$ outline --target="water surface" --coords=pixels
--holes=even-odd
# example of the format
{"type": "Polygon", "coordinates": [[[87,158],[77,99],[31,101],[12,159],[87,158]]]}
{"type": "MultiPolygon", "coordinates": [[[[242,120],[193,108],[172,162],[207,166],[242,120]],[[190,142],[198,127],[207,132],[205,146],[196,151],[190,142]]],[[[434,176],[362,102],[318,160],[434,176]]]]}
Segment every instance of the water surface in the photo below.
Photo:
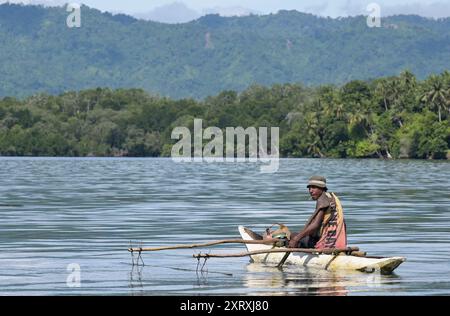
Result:
{"type": "Polygon", "coordinates": [[[278,173],[262,174],[258,165],[251,163],[176,163],[167,159],[82,158],[0,158],[0,295],[450,295],[450,163],[443,161],[415,161],[282,159],[278,173]],[[207,273],[197,273],[197,261],[191,255],[200,252],[242,252],[243,245],[227,245],[204,249],[188,249],[143,254],[144,267],[132,266],[128,245],[151,247],[225,239],[238,238],[237,225],[245,225],[260,232],[275,222],[285,223],[294,231],[300,229],[314,209],[314,202],[310,200],[305,185],[313,173],[327,176],[330,190],[337,193],[343,205],[347,223],[349,244],[359,247],[371,255],[407,257],[407,261],[400,266],[393,275],[316,271],[287,266],[281,271],[269,266],[249,263],[248,258],[211,259],[206,264],[207,273]],[[77,271],[71,268],[80,266],[80,280],[77,284],[77,271]]]}

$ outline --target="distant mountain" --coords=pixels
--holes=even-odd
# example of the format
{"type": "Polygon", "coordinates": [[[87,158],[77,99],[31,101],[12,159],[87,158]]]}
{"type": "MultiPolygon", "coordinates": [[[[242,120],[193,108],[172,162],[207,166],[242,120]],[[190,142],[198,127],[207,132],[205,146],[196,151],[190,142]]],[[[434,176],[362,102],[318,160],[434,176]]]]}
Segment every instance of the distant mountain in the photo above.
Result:
{"type": "Polygon", "coordinates": [[[136,17],[141,19],[155,21],[165,23],[185,23],[199,18],[201,15],[200,13],[188,7],[182,2],[176,2],[174,3],[158,7],[149,12],[145,13],[137,13],[132,15],[136,17]]]}
{"type": "Polygon", "coordinates": [[[270,85],[276,83],[298,82],[310,85],[329,83],[339,84],[355,79],[366,79],[397,74],[407,68],[421,78],[450,68],[450,18],[436,20],[414,16],[395,16],[382,19],[381,27],[368,28],[366,17],[362,16],[334,19],[319,17],[294,11],[281,11],[276,14],[239,17],[222,17],[218,15],[208,15],[184,24],[168,24],[139,20],[123,14],[113,15],[83,6],[81,10],[81,28],[67,28],[66,21],[69,14],[64,7],[47,7],[4,4],[0,6],[0,96],[27,96],[37,92],[58,93],[68,90],[78,90],[101,86],[115,88],[139,88],[176,98],[185,97],[201,98],[227,89],[240,91],[253,84],[270,85]]]}
{"type": "Polygon", "coordinates": [[[450,16],[450,2],[421,3],[417,2],[416,3],[404,4],[391,5],[383,6],[381,12],[382,16],[388,16],[398,14],[402,11],[402,14],[419,14],[424,17],[443,18],[450,16]]]}
{"type": "Polygon", "coordinates": [[[214,7],[207,9],[203,10],[204,15],[213,14],[218,14],[221,16],[226,17],[241,16],[239,17],[246,16],[253,14],[261,14],[261,12],[260,12],[243,7],[237,6],[233,6],[231,7],[214,7]]]}
{"type": "Polygon", "coordinates": [[[170,4],[161,6],[145,13],[136,13],[132,15],[139,19],[148,20],[165,23],[186,23],[197,19],[206,15],[217,14],[224,17],[241,16],[247,16],[251,14],[261,14],[260,12],[242,7],[238,6],[226,7],[214,7],[202,10],[201,13],[190,8],[185,4],[181,2],[175,2],[170,4]]]}

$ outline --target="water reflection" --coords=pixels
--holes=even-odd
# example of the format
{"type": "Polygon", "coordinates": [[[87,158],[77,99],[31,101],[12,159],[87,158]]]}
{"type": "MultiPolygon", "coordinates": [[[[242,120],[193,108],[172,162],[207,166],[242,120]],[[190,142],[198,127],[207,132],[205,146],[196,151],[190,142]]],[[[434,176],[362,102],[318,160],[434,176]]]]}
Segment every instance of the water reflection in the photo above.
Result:
{"type": "Polygon", "coordinates": [[[313,295],[326,296],[331,295],[344,296],[349,293],[345,286],[345,279],[336,273],[320,270],[312,271],[309,269],[286,266],[281,270],[276,267],[258,263],[251,263],[246,266],[247,270],[245,277],[245,286],[259,295],[313,295]]]}
{"type": "Polygon", "coordinates": [[[132,268],[129,274],[129,287],[131,291],[131,293],[136,294],[143,291],[144,288],[142,280],[142,272],[144,268],[144,266],[132,264],[132,268]]]}
{"type": "Polygon", "coordinates": [[[400,278],[394,274],[387,276],[382,275],[378,272],[372,273],[364,273],[356,271],[330,271],[314,269],[309,269],[304,267],[286,266],[281,271],[276,267],[258,263],[251,263],[246,266],[247,272],[244,277],[244,284],[253,294],[262,295],[304,295],[327,296],[345,296],[351,292],[364,291],[368,289],[372,291],[382,290],[386,286],[400,281],[400,278]]]}
{"type": "MultiPolygon", "coordinates": [[[[258,166],[251,164],[176,164],[169,159],[39,158],[0,158],[0,271],[0,295],[66,294],[75,295],[107,294],[112,295],[199,295],[295,294],[334,295],[448,295],[450,291],[450,212],[450,162],[413,161],[283,159],[276,174],[260,174],[258,166]],[[282,272],[269,267],[267,271],[252,271],[243,257],[210,262],[207,278],[197,277],[191,249],[144,255],[145,267],[130,272],[128,247],[130,240],[140,240],[145,247],[203,242],[213,240],[239,238],[237,227],[242,224],[263,232],[268,223],[282,222],[294,230],[300,229],[310,216],[314,205],[309,199],[304,184],[311,174],[325,174],[329,180],[330,188],[341,197],[348,226],[349,243],[375,256],[403,256],[409,259],[395,271],[402,277],[368,274],[337,274],[285,267],[282,272]],[[66,287],[67,272],[66,268],[71,262],[81,265],[82,286],[77,288],[66,287]]],[[[225,245],[221,248],[225,252],[241,252],[244,246],[225,245]]]]}

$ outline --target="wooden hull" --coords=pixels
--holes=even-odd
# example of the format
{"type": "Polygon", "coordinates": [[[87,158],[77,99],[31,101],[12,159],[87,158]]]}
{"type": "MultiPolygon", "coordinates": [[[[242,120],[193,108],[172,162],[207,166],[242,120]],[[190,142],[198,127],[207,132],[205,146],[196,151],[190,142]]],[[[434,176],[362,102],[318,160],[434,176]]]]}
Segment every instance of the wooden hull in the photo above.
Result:
{"type": "MultiPolygon", "coordinates": [[[[390,274],[402,263],[407,259],[403,257],[392,257],[388,258],[378,257],[358,257],[349,255],[341,254],[337,256],[324,254],[313,254],[291,253],[285,263],[288,264],[331,271],[349,270],[366,272],[370,273],[377,272],[384,274],[390,274]]],[[[253,262],[262,263],[279,264],[285,253],[271,253],[269,254],[264,254],[252,255],[251,258],[253,262]]],[[[246,244],[248,251],[271,249],[272,245],[254,244],[246,244]]],[[[239,232],[244,240],[251,240],[253,239],[245,230],[244,226],[239,226],[239,232]]]]}

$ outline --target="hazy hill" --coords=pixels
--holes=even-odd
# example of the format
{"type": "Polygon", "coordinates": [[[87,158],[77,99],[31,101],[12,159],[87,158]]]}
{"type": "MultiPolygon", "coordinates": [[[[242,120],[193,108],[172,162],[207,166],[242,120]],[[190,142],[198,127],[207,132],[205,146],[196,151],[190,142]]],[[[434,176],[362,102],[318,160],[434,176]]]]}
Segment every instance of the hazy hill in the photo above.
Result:
{"type": "Polygon", "coordinates": [[[184,3],[180,2],[175,2],[170,4],[169,4],[158,7],[146,13],[140,13],[134,14],[134,16],[141,19],[154,21],[166,23],[185,23],[197,19],[202,15],[200,13],[194,10],[187,7],[184,3]]]}
{"type": "Polygon", "coordinates": [[[450,67],[450,18],[435,20],[414,16],[396,16],[382,19],[382,28],[369,28],[363,16],[338,19],[322,18],[293,11],[284,11],[267,16],[225,17],[209,15],[188,23],[174,25],[140,20],[124,15],[113,15],[83,6],[81,10],[81,28],[68,28],[65,23],[69,13],[65,9],[3,4],[0,9],[0,96],[26,96],[38,92],[57,93],[100,86],[141,88],[173,97],[204,97],[227,89],[242,90],[254,83],[268,85],[274,83],[299,82],[310,85],[322,83],[342,83],[355,79],[367,79],[397,74],[408,68],[421,79],[431,73],[438,73],[450,67]]]}

